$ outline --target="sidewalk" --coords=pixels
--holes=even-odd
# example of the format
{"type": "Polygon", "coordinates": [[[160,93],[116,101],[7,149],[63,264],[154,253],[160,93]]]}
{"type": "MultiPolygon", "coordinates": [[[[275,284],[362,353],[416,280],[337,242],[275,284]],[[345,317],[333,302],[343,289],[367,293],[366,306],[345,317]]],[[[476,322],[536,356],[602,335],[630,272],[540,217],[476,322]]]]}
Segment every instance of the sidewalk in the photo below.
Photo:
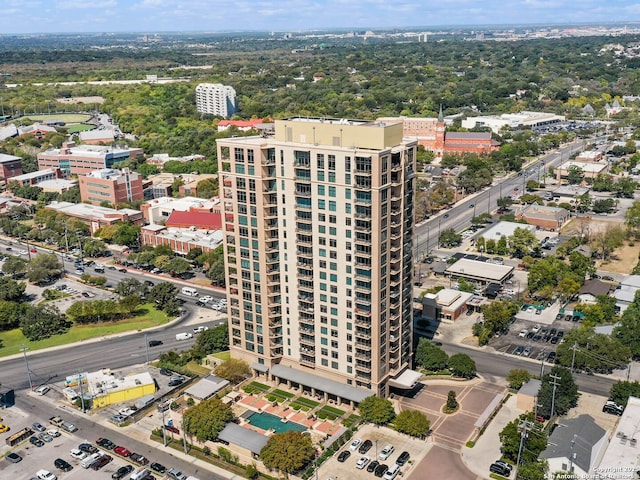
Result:
{"type": "Polygon", "coordinates": [[[473,448],[463,446],[461,450],[461,458],[466,467],[481,478],[489,478],[489,468],[492,463],[501,458],[499,434],[506,424],[514,420],[523,412],[517,409],[516,405],[517,399],[513,394],[502,406],[496,415],[490,422],[486,428],[485,432],[478,438],[473,448]]]}

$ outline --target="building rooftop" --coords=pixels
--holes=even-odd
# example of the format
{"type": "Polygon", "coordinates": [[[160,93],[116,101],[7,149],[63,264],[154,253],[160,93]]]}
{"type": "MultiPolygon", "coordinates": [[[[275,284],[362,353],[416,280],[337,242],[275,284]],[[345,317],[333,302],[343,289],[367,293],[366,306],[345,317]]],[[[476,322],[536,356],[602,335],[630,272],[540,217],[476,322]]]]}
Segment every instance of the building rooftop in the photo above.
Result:
{"type": "Polygon", "coordinates": [[[559,168],[566,171],[573,166],[579,167],[583,172],[590,173],[598,173],[610,166],[606,163],[590,162],[568,161],[561,165],[559,168]]]}
{"type": "MultiPolygon", "coordinates": [[[[105,168],[101,169],[91,171],[91,172],[85,176],[89,177],[106,180],[115,179],[123,175],[128,169],[119,170],[117,169],[105,168]]],[[[129,172],[137,175],[139,174],[133,172],[129,172]]]]}
{"type": "Polygon", "coordinates": [[[473,260],[461,259],[448,267],[445,272],[450,275],[463,277],[487,281],[502,282],[513,272],[514,267],[505,265],[499,265],[492,263],[481,262],[473,260]]]}
{"type": "Polygon", "coordinates": [[[589,472],[594,465],[593,464],[599,453],[598,451],[594,451],[593,447],[601,441],[606,431],[595,423],[593,417],[584,414],[572,419],[563,418],[553,431],[549,437],[547,448],[540,454],[540,458],[561,458],[572,459],[573,463],[585,472],[589,472]]]}
{"type": "Polygon", "coordinates": [[[166,220],[165,224],[169,227],[175,226],[184,228],[193,226],[199,229],[221,230],[222,226],[222,218],[220,212],[194,212],[174,210],[166,220]]]}
{"type": "Polygon", "coordinates": [[[192,245],[214,249],[221,244],[224,236],[222,230],[192,230],[188,228],[179,228],[162,226],[161,225],[152,224],[142,227],[143,230],[153,232],[158,236],[171,240],[188,243],[192,245]]]}
{"type": "Polygon", "coordinates": [[[219,199],[210,200],[193,197],[174,198],[172,197],[162,197],[154,199],[145,202],[152,208],[162,206],[170,206],[173,210],[184,211],[189,211],[190,209],[207,210],[211,210],[220,204],[219,199]]]}
{"type": "Polygon", "coordinates": [[[566,209],[559,207],[552,207],[540,205],[533,203],[534,204],[527,205],[521,208],[517,214],[520,214],[529,218],[550,219],[559,220],[568,217],[569,213],[566,209]]]}
{"type": "Polygon", "coordinates": [[[119,209],[115,209],[88,204],[81,203],[79,204],[68,202],[61,202],[53,201],[46,207],[68,215],[85,217],[100,220],[112,219],[116,216],[128,215],[129,216],[141,215],[142,211],[127,208],[119,209]]]}
{"type": "Polygon", "coordinates": [[[54,179],[50,180],[45,180],[37,183],[36,186],[45,189],[66,189],[76,187],[78,184],[78,179],[72,179],[70,180],[66,179],[54,179]]]}
{"type": "Polygon", "coordinates": [[[55,169],[44,169],[42,170],[37,170],[33,172],[28,173],[12,177],[9,181],[20,181],[20,182],[33,179],[47,175],[55,174],[55,169]]]}
{"type": "Polygon", "coordinates": [[[185,394],[200,400],[206,400],[231,383],[229,381],[214,375],[210,375],[203,378],[185,391],[185,394]]]}
{"type": "Polygon", "coordinates": [[[577,185],[563,185],[553,190],[553,194],[561,196],[572,197],[580,196],[584,194],[589,192],[590,187],[585,187],[577,185]]]}
{"type": "Polygon", "coordinates": [[[640,399],[632,396],[628,400],[627,405],[622,416],[621,416],[614,434],[600,462],[598,472],[602,478],[614,480],[621,478],[620,472],[629,472],[630,466],[637,465],[639,452],[639,448],[637,444],[640,437],[640,399]]]}
{"type": "Polygon", "coordinates": [[[22,158],[11,155],[0,153],[0,163],[12,162],[18,160],[22,160],[20,159],[22,158]]]}
{"type": "Polygon", "coordinates": [[[99,371],[86,374],[87,381],[89,390],[94,397],[97,397],[118,391],[130,389],[140,385],[145,385],[154,384],[154,380],[150,373],[146,372],[125,376],[119,376],[111,372],[111,369],[104,369],[99,371]]]}
{"type": "Polygon", "coordinates": [[[528,381],[522,385],[517,394],[528,395],[526,396],[537,397],[541,386],[541,381],[538,379],[533,379],[533,378],[528,381]]]}
{"type": "Polygon", "coordinates": [[[115,155],[125,153],[129,154],[129,153],[142,150],[138,148],[132,148],[116,146],[88,145],[77,145],[69,146],[68,149],[62,148],[57,148],[46,150],[42,155],[69,156],[78,156],[102,158],[110,154],[115,155]],[[64,153],[67,149],[69,153],[64,153]]]}
{"type": "Polygon", "coordinates": [[[486,240],[492,239],[497,241],[503,236],[508,237],[512,236],[517,228],[528,230],[532,232],[536,232],[536,227],[532,225],[514,222],[500,221],[484,231],[482,237],[486,240]]]}
{"type": "Polygon", "coordinates": [[[627,286],[635,288],[640,288],[640,275],[627,275],[627,276],[623,278],[621,282],[620,282],[622,286],[627,286]]]}
{"type": "Polygon", "coordinates": [[[79,138],[81,141],[102,140],[106,140],[113,141],[115,138],[115,132],[113,128],[107,128],[105,129],[97,129],[79,132],[79,138]]]}
{"type": "Polygon", "coordinates": [[[241,427],[241,426],[234,423],[228,423],[218,435],[219,439],[235,445],[241,446],[249,450],[254,454],[258,455],[269,440],[269,437],[250,429],[241,427]]]}

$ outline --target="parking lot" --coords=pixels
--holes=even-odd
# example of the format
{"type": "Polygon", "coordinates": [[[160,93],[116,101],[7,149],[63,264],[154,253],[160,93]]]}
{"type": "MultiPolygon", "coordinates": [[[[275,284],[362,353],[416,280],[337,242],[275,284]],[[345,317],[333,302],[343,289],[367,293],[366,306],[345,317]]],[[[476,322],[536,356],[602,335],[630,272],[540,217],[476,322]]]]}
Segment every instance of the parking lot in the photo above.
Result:
{"type": "Polygon", "coordinates": [[[365,425],[359,429],[352,439],[343,446],[341,450],[321,465],[318,472],[319,478],[325,479],[329,478],[338,479],[362,480],[376,478],[376,473],[367,471],[373,461],[392,467],[401,453],[405,451],[409,453],[409,459],[400,470],[402,476],[406,476],[412,471],[414,467],[426,454],[431,443],[402,434],[385,427],[376,427],[372,425],[365,425]],[[369,440],[372,444],[370,449],[364,454],[358,452],[358,448],[350,449],[350,444],[354,439],[359,439],[363,442],[369,440]],[[393,451],[385,461],[378,457],[387,444],[393,445],[393,451]],[[364,455],[370,458],[361,470],[355,466],[364,455]],[[338,462],[338,456],[345,451],[349,451],[351,455],[343,462],[338,462]]]}
{"type": "Polygon", "coordinates": [[[571,312],[559,313],[559,306],[555,304],[546,309],[539,315],[533,312],[521,310],[512,321],[507,332],[503,332],[500,336],[491,340],[490,345],[497,350],[508,354],[527,357],[538,361],[544,360],[550,363],[554,363],[555,352],[558,345],[564,341],[564,337],[569,330],[580,325],[581,319],[578,315],[574,316],[571,312]]]}

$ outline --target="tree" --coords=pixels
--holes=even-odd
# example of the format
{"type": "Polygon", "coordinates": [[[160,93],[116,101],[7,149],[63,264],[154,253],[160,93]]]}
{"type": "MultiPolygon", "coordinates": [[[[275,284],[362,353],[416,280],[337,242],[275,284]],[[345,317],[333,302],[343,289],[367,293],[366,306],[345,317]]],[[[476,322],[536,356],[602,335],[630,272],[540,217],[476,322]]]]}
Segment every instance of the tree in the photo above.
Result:
{"type": "Polygon", "coordinates": [[[637,236],[640,229],[640,200],[636,200],[627,210],[625,217],[628,230],[633,234],[637,236]]]}
{"type": "Polygon", "coordinates": [[[638,187],[638,183],[630,178],[628,177],[620,177],[616,182],[613,189],[617,197],[628,198],[633,198],[635,191],[638,187]]]}
{"type": "Polygon", "coordinates": [[[89,238],[82,241],[82,251],[85,256],[90,257],[98,257],[102,256],[107,249],[105,243],[101,241],[96,239],[89,238]]]}
{"type": "Polygon", "coordinates": [[[454,376],[465,378],[473,378],[476,374],[476,364],[468,355],[464,354],[453,354],[449,359],[448,365],[451,372],[454,376]]]}
{"type": "Polygon", "coordinates": [[[115,287],[114,290],[119,296],[124,297],[135,294],[140,295],[144,294],[146,291],[146,286],[141,282],[135,278],[131,277],[126,277],[121,280],[118,283],[115,287]]]}
{"type": "Polygon", "coordinates": [[[56,256],[52,254],[38,254],[29,261],[26,272],[26,276],[29,281],[35,284],[44,284],[60,277],[63,273],[63,269],[62,265],[56,256]]]}
{"type": "Polygon", "coordinates": [[[142,302],[142,300],[140,296],[136,294],[131,294],[120,298],[118,304],[123,312],[130,315],[134,313],[142,302]]]}
{"type": "Polygon", "coordinates": [[[453,389],[448,392],[445,408],[447,412],[451,412],[455,411],[458,407],[459,406],[458,402],[456,398],[456,393],[453,389]]]}
{"type": "Polygon", "coordinates": [[[504,457],[515,463],[518,458],[518,453],[521,452],[520,464],[529,464],[536,463],[540,454],[547,446],[547,436],[546,431],[539,428],[539,425],[535,421],[533,412],[528,412],[521,415],[516,419],[506,425],[499,434],[499,438],[502,445],[501,452],[504,457]],[[522,437],[522,433],[520,425],[525,421],[533,424],[533,428],[529,430],[529,434],[525,437],[523,447],[525,448],[520,449],[522,437]]]}
{"type": "Polygon", "coordinates": [[[198,182],[196,189],[197,193],[197,197],[206,199],[211,198],[217,196],[218,192],[218,182],[216,178],[208,178],[198,182]]]}
{"type": "Polygon", "coordinates": [[[440,245],[443,247],[448,248],[460,245],[462,240],[462,236],[454,231],[455,230],[451,228],[441,232],[439,239],[440,245]]]}
{"type": "Polygon", "coordinates": [[[627,308],[622,315],[620,321],[613,331],[613,337],[617,339],[623,344],[629,347],[633,359],[636,360],[640,359],[640,294],[637,290],[633,302],[627,308]]]}
{"type": "Polygon", "coordinates": [[[538,458],[537,461],[529,463],[521,464],[518,470],[518,478],[522,479],[531,480],[546,480],[550,478],[548,473],[549,467],[547,460],[538,458]]]}
{"type": "Polygon", "coordinates": [[[270,437],[266,444],[262,449],[260,453],[260,458],[266,467],[270,469],[276,469],[283,473],[287,479],[289,474],[293,474],[301,470],[312,461],[316,454],[316,451],[309,436],[297,431],[290,430],[282,433],[277,433],[270,437]]]}
{"type": "Polygon", "coordinates": [[[531,253],[539,243],[535,235],[531,230],[524,228],[516,228],[508,240],[511,253],[516,257],[521,258],[531,253]]]}
{"type": "Polygon", "coordinates": [[[526,183],[526,189],[529,191],[533,191],[539,188],[540,186],[538,182],[534,180],[528,180],[526,183]]]}
{"type": "Polygon", "coordinates": [[[230,406],[224,403],[216,397],[202,401],[197,405],[186,410],[183,417],[183,427],[185,432],[195,436],[200,442],[209,441],[217,439],[219,433],[225,426],[229,422],[233,420],[234,416],[233,412],[230,406]]]}
{"type": "Polygon", "coordinates": [[[181,275],[185,273],[190,271],[192,268],[191,264],[183,258],[177,257],[173,257],[167,261],[164,265],[164,269],[168,270],[173,275],[181,275]]]}
{"type": "Polygon", "coordinates": [[[373,423],[377,425],[384,425],[393,421],[395,417],[395,412],[392,403],[387,399],[374,396],[370,396],[361,401],[358,408],[359,408],[363,421],[373,423]]]}
{"type": "Polygon", "coordinates": [[[25,292],[26,286],[25,282],[18,282],[8,277],[0,277],[0,301],[4,301],[17,302],[21,301],[25,292]]]}
{"type": "Polygon", "coordinates": [[[619,405],[626,406],[630,396],[640,397],[640,383],[637,381],[630,382],[628,381],[619,381],[612,385],[610,390],[609,397],[610,399],[619,405]]]}
{"type": "Polygon", "coordinates": [[[155,303],[156,307],[169,315],[174,315],[179,311],[180,304],[177,298],[178,290],[172,283],[166,282],[161,282],[152,287],[147,296],[149,300],[155,303]]]}
{"type": "Polygon", "coordinates": [[[485,345],[489,339],[493,337],[495,333],[500,331],[507,327],[510,318],[517,313],[519,307],[517,303],[507,300],[490,302],[482,306],[483,320],[482,327],[478,333],[479,341],[479,345],[485,345]]]}
{"type": "Polygon", "coordinates": [[[513,203],[513,199],[510,197],[502,197],[498,198],[497,203],[498,207],[507,210],[510,208],[513,203]]]}
{"type": "Polygon", "coordinates": [[[538,393],[538,413],[547,419],[558,415],[565,415],[569,410],[577,405],[579,395],[577,386],[570,371],[563,367],[555,365],[551,370],[542,377],[542,381],[540,389],[538,393]],[[552,402],[553,404],[553,413],[552,410],[552,402]]]}
{"type": "Polygon", "coordinates": [[[434,371],[444,370],[447,366],[448,360],[448,356],[444,350],[431,341],[423,337],[420,339],[415,352],[415,360],[418,365],[420,365],[427,370],[434,371]]]}
{"type": "Polygon", "coordinates": [[[137,245],[139,241],[140,227],[129,223],[120,223],[117,228],[114,232],[112,238],[114,242],[120,245],[124,245],[132,247],[137,245]]]}
{"type": "Polygon", "coordinates": [[[193,357],[202,358],[214,352],[225,351],[229,348],[228,326],[225,322],[224,324],[202,332],[198,336],[192,351],[193,357]]]}
{"type": "Polygon", "coordinates": [[[619,338],[595,332],[592,326],[583,326],[569,330],[565,335],[565,342],[558,345],[556,361],[560,365],[567,367],[573,366],[577,370],[582,370],[595,372],[610,373],[617,368],[625,368],[631,357],[631,351],[629,347],[621,342],[619,338]]]}
{"type": "Polygon", "coordinates": [[[27,309],[27,304],[14,302],[15,301],[0,301],[0,331],[5,331],[17,328],[20,324],[20,320],[24,315],[27,309]]]}
{"type": "Polygon", "coordinates": [[[615,208],[616,204],[616,200],[611,198],[603,199],[594,200],[591,207],[593,212],[597,214],[604,213],[609,213],[615,208]]]}
{"type": "Polygon", "coordinates": [[[583,169],[576,165],[571,165],[567,170],[567,179],[568,183],[573,185],[581,183],[584,178],[584,173],[583,169]]]}
{"type": "Polygon", "coordinates": [[[531,379],[531,374],[527,370],[521,369],[511,369],[507,377],[507,380],[511,389],[518,390],[526,383],[531,379]]]}
{"type": "Polygon", "coordinates": [[[31,341],[36,341],[48,338],[54,335],[65,333],[71,325],[55,306],[49,304],[41,305],[33,305],[29,304],[24,316],[20,321],[20,327],[24,336],[31,341]]]}
{"type": "Polygon", "coordinates": [[[21,274],[25,272],[27,268],[27,262],[21,258],[11,256],[3,263],[2,268],[3,273],[13,276],[21,274]]]}
{"type": "Polygon", "coordinates": [[[594,249],[596,255],[604,260],[606,260],[614,250],[624,244],[625,236],[624,230],[618,226],[609,226],[606,230],[597,232],[596,234],[592,235],[590,246],[594,249]]]}
{"type": "Polygon", "coordinates": [[[251,369],[246,361],[239,359],[230,358],[219,365],[215,368],[215,374],[234,383],[238,383],[251,375],[251,369]]]}
{"type": "Polygon", "coordinates": [[[394,426],[397,431],[419,438],[423,438],[428,434],[430,427],[430,422],[426,416],[421,412],[414,410],[404,410],[398,414],[394,420],[394,426]]]}
{"type": "Polygon", "coordinates": [[[593,325],[609,323],[613,323],[616,318],[616,299],[607,295],[596,295],[596,304],[577,304],[574,310],[584,313],[583,324],[589,325],[593,325]]]}

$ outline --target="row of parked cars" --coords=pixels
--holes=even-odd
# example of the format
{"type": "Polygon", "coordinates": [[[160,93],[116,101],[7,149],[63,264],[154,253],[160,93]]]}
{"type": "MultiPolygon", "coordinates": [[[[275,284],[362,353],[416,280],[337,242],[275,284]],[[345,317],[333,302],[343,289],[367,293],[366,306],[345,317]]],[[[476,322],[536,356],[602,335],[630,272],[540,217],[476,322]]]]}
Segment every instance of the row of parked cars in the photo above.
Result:
{"type": "Polygon", "coordinates": [[[337,458],[340,463],[344,462],[351,456],[351,452],[357,452],[362,455],[357,461],[355,466],[358,470],[366,468],[367,472],[372,473],[377,477],[381,477],[385,480],[392,480],[400,473],[400,468],[406,464],[410,458],[410,454],[406,451],[402,452],[391,467],[385,464],[381,463],[391,457],[396,448],[391,444],[385,445],[378,455],[377,459],[373,459],[367,454],[373,445],[372,441],[368,439],[364,441],[359,438],[355,438],[350,444],[348,449],[341,451],[337,458]]]}

